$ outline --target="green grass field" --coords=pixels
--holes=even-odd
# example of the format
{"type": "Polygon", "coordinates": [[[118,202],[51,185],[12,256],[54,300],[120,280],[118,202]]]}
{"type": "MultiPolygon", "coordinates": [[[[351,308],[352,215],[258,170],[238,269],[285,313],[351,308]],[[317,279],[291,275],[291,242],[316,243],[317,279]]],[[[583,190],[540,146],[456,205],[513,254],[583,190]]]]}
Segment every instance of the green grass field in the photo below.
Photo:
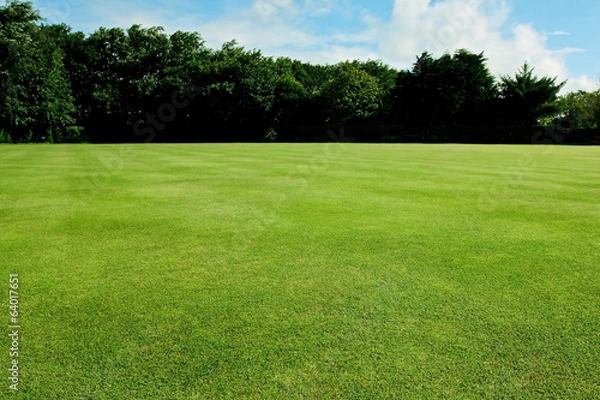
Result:
{"type": "Polygon", "coordinates": [[[316,399],[491,398],[600,399],[600,147],[575,147],[444,145],[369,145],[328,144],[75,145],[0,146],[0,255],[4,334],[0,346],[1,398],[50,399],[316,399]],[[19,393],[10,389],[9,275],[19,276],[19,393]]]}

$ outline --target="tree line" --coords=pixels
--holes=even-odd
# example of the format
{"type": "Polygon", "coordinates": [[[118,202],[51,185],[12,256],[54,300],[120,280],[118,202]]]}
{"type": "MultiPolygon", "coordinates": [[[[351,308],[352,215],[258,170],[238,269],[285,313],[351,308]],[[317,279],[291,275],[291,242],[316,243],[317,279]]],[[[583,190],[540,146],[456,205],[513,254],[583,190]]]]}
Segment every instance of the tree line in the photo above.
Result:
{"type": "Polygon", "coordinates": [[[553,77],[538,77],[527,63],[512,76],[494,77],[488,69],[484,53],[475,54],[463,48],[437,58],[426,52],[417,57],[412,69],[399,71],[379,61],[347,61],[332,65],[319,65],[283,57],[267,57],[259,50],[247,50],[231,40],[218,49],[208,48],[199,33],[178,31],[169,35],[160,27],[100,28],[90,35],[74,31],[65,24],[46,25],[31,2],[9,1],[0,10],[0,142],[152,142],[261,141],[310,141],[327,140],[325,127],[351,127],[357,139],[364,141],[453,141],[498,142],[521,141],[541,126],[558,127],[561,139],[587,140],[596,134],[600,121],[600,92],[579,92],[560,97],[559,93],[564,84],[553,77]]]}

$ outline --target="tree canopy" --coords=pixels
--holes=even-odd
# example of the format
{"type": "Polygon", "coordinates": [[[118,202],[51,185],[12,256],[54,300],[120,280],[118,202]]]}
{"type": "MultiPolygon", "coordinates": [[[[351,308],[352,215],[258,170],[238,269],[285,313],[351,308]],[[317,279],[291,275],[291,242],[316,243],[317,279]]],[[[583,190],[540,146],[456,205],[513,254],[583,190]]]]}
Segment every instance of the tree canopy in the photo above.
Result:
{"type": "Polygon", "coordinates": [[[63,63],[64,53],[59,43],[36,23],[42,19],[31,3],[12,1],[0,9],[0,128],[13,141],[19,142],[38,141],[64,141],[66,132],[66,127],[74,123],[74,109],[72,93],[63,63]]]}
{"type": "Polygon", "coordinates": [[[498,95],[497,88],[493,77],[485,64],[486,60],[483,53],[474,54],[465,49],[461,49],[452,54],[445,54],[436,60],[428,51],[418,57],[411,71],[403,71],[399,75],[396,93],[401,110],[404,110],[404,119],[407,123],[431,125],[440,124],[454,124],[477,123],[481,122],[482,112],[487,111],[490,104],[498,95]]]}
{"type": "Polygon", "coordinates": [[[546,77],[536,77],[533,73],[534,70],[526,62],[514,77],[502,77],[500,85],[500,103],[503,109],[506,113],[504,117],[511,123],[518,125],[533,125],[539,122],[543,118],[556,112],[557,108],[558,93],[567,82],[556,83],[556,78],[546,77]]]}
{"type": "Polygon", "coordinates": [[[423,140],[457,140],[459,136],[441,136],[431,132],[485,130],[487,135],[469,136],[466,140],[504,141],[503,127],[518,127],[523,132],[530,132],[541,124],[564,123],[565,119],[577,120],[572,126],[578,129],[595,129],[599,128],[599,93],[580,92],[558,97],[563,84],[554,77],[538,77],[527,63],[512,77],[504,76],[497,80],[489,71],[485,54],[462,49],[436,57],[424,51],[409,70],[397,70],[377,60],[343,62],[333,65],[319,65],[283,57],[276,58],[264,55],[259,49],[246,50],[233,40],[216,49],[208,48],[199,33],[178,31],[169,35],[160,27],[100,28],[88,35],[73,31],[65,24],[46,25],[32,3],[12,0],[0,9],[0,142],[35,142],[210,141],[321,140],[317,134],[297,134],[301,126],[369,126],[361,140],[380,141],[384,131],[400,140],[410,134],[423,140]]]}

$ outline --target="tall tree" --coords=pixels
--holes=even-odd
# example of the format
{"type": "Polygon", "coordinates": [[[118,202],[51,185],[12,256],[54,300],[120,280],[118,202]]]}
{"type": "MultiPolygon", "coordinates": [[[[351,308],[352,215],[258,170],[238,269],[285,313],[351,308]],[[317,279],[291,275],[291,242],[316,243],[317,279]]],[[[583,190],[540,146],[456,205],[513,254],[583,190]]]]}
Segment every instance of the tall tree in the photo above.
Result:
{"type": "MultiPolygon", "coordinates": [[[[170,44],[168,54],[166,55],[165,84],[169,91],[176,87],[182,89],[189,84],[199,78],[198,73],[202,72],[209,60],[211,53],[210,49],[205,47],[205,42],[198,32],[189,32],[177,31],[169,37],[170,44]]],[[[197,84],[202,84],[198,80],[197,84]]]]}
{"type": "Polygon", "coordinates": [[[501,78],[500,89],[500,108],[504,113],[503,118],[509,124],[528,126],[533,126],[539,124],[542,118],[556,113],[558,94],[566,82],[557,83],[557,77],[538,77],[533,74],[534,70],[526,62],[518,71],[513,78],[505,76],[501,78]]]}
{"type": "Polygon", "coordinates": [[[494,79],[486,65],[486,59],[483,53],[475,54],[463,49],[456,51],[453,55],[445,54],[437,60],[430,53],[424,52],[416,61],[411,71],[402,71],[398,76],[397,87],[395,92],[399,106],[399,112],[405,115],[405,121],[419,125],[462,124],[475,124],[480,123],[480,116],[483,110],[487,109],[497,96],[497,91],[494,79]]]}
{"type": "Polygon", "coordinates": [[[143,28],[139,25],[134,25],[127,30],[126,55],[122,63],[121,79],[122,79],[121,97],[129,115],[140,113],[160,99],[161,93],[160,89],[166,77],[165,73],[168,66],[168,57],[170,53],[170,41],[169,36],[165,34],[162,27],[143,28]]]}
{"type": "Polygon", "coordinates": [[[369,60],[367,61],[353,61],[352,65],[361,70],[376,78],[381,92],[382,98],[381,105],[377,111],[370,119],[371,122],[376,123],[390,123],[393,118],[395,102],[393,94],[398,78],[398,71],[390,66],[385,64],[379,60],[369,60]]]}
{"type": "Polygon", "coordinates": [[[600,90],[589,92],[581,91],[572,92],[560,97],[557,103],[557,112],[554,117],[555,121],[561,124],[566,125],[574,129],[595,129],[600,128],[600,90]]]}
{"type": "Polygon", "coordinates": [[[383,92],[379,84],[378,79],[372,76],[348,62],[343,62],[336,66],[334,77],[323,87],[323,96],[327,109],[328,118],[327,122],[333,124],[340,125],[353,120],[363,120],[371,116],[380,109],[383,101],[383,92]]]}
{"type": "Polygon", "coordinates": [[[453,64],[453,74],[456,80],[455,85],[456,90],[452,100],[456,102],[456,108],[453,117],[455,122],[462,124],[481,124],[489,121],[489,115],[498,96],[498,91],[495,79],[489,70],[486,64],[487,60],[483,52],[476,54],[464,49],[460,49],[455,52],[452,58],[453,64]]]}
{"type": "Polygon", "coordinates": [[[418,56],[413,66],[412,70],[402,70],[398,75],[394,95],[396,101],[397,113],[397,122],[421,125],[433,124],[436,111],[430,102],[435,96],[436,86],[432,81],[430,72],[433,68],[435,61],[430,53],[425,52],[418,56]]]}
{"type": "Polygon", "coordinates": [[[193,113],[205,127],[195,140],[259,140],[261,136],[273,122],[274,117],[275,95],[278,77],[274,68],[274,61],[257,50],[248,51],[233,41],[223,44],[222,49],[211,52],[207,62],[199,66],[196,72],[195,85],[199,86],[198,90],[199,94],[193,104],[193,113]]]}
{"type": "Polygon", "coordinates": [[[11,141],[17,142],[36,141],[62,141],[68,126],[73,123],[74,106],[69,83],[65,74],[62,50],[53,37],[44,34],[38,23],[42,19],[31,2],[10,1],[0,9],[0,94],[0,128],[4,130],[11,141]]]}
{"type": "Polygon", "coordinates": [[[89,52],[90,79],[93,90],[92,99],[93,114],[107,116],[124,113],[124,107],[121,101],[121,91],[126,83],[123,78],[124,68],[129,52],[129,45],[126,33],[122,28],[113,28],[109,29],[102,27],[91,34],[86,41],[89,52]]]}
{"type": "Polygon", "coordinates": [[[295,80],[299,82],[305,90],[305,94],[299,98],[296,104],[296,109],[291,120],[294,123],[304,125],[323,124],[327,120],[326,109],[322,95],[327,83],[333,79],[336,71],[336,66],[332,65],[322,65],[306,63],[296,60],[292,61],[292,69],[295,80]]]}
{"type": "MultiPolygon", "coordinates": [[[[273,113],[274,128],[296,123],[306,123],[305,117],[309,114],[305,111],[311,97],[309,92],[301,82],[298,75],[299,67],[297,63],[288,58],[278,58],[275,62],[274,68],[278,77],[275,89],[275,99],[273,113]]],[[[301,72],[305,72],[303,68],[301,72]]]]}
{"type": "Polygon", "coordinates": [[[42,34],[53,40],[61,50],[64,56],[63,59],[64,73],[70,85],[76,111],[74,117],[80,124],[89,116],[90,109],[92,90],[90,83],[91,74],[89,49],[86,43],[86,38],[84,33],[80,32],[72,32],[71,28],[65,24],[54,24],[50,25],[41,25],[42,34]]]}
{"type": "MultiPolygon", "coordinates": [[[[178,31],[169,36],[163,33],[163,27],[142,28],[138,25],[134,25],[127,31],[128,45],[128,54],[124,64],[123,77],[127,94],[124,100],[128,108],[127,117],[137,140],[189,141],[194,139],[187,134],[194,129],[194,116],[190,105],[197,95],[197,88],[206,85],[206,67],[210,59],[211,52],[204,47],[204,42],[198,33],[189,33],[178,31]]],[[[196,117],[196,129],[199,121],[196,117]]]]}

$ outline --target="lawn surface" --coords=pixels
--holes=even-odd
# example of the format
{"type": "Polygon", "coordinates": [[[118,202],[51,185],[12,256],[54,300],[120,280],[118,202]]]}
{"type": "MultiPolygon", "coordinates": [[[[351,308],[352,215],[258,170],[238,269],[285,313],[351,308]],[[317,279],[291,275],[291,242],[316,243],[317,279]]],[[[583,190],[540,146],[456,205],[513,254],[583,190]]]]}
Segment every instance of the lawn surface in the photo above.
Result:
{"type": "Polygon", "coordinates": [[[47,399],[277,399],[514,398],[573,399],[600,398],[600,147],[573,147],[444,145],[369,145],[333,144],[69,145],[0,146],[0,268],[3,298],[0,398],[47,399]],[[9,388],[9,276],[19,274],[19,393],[14,395],[9,388]]]}

